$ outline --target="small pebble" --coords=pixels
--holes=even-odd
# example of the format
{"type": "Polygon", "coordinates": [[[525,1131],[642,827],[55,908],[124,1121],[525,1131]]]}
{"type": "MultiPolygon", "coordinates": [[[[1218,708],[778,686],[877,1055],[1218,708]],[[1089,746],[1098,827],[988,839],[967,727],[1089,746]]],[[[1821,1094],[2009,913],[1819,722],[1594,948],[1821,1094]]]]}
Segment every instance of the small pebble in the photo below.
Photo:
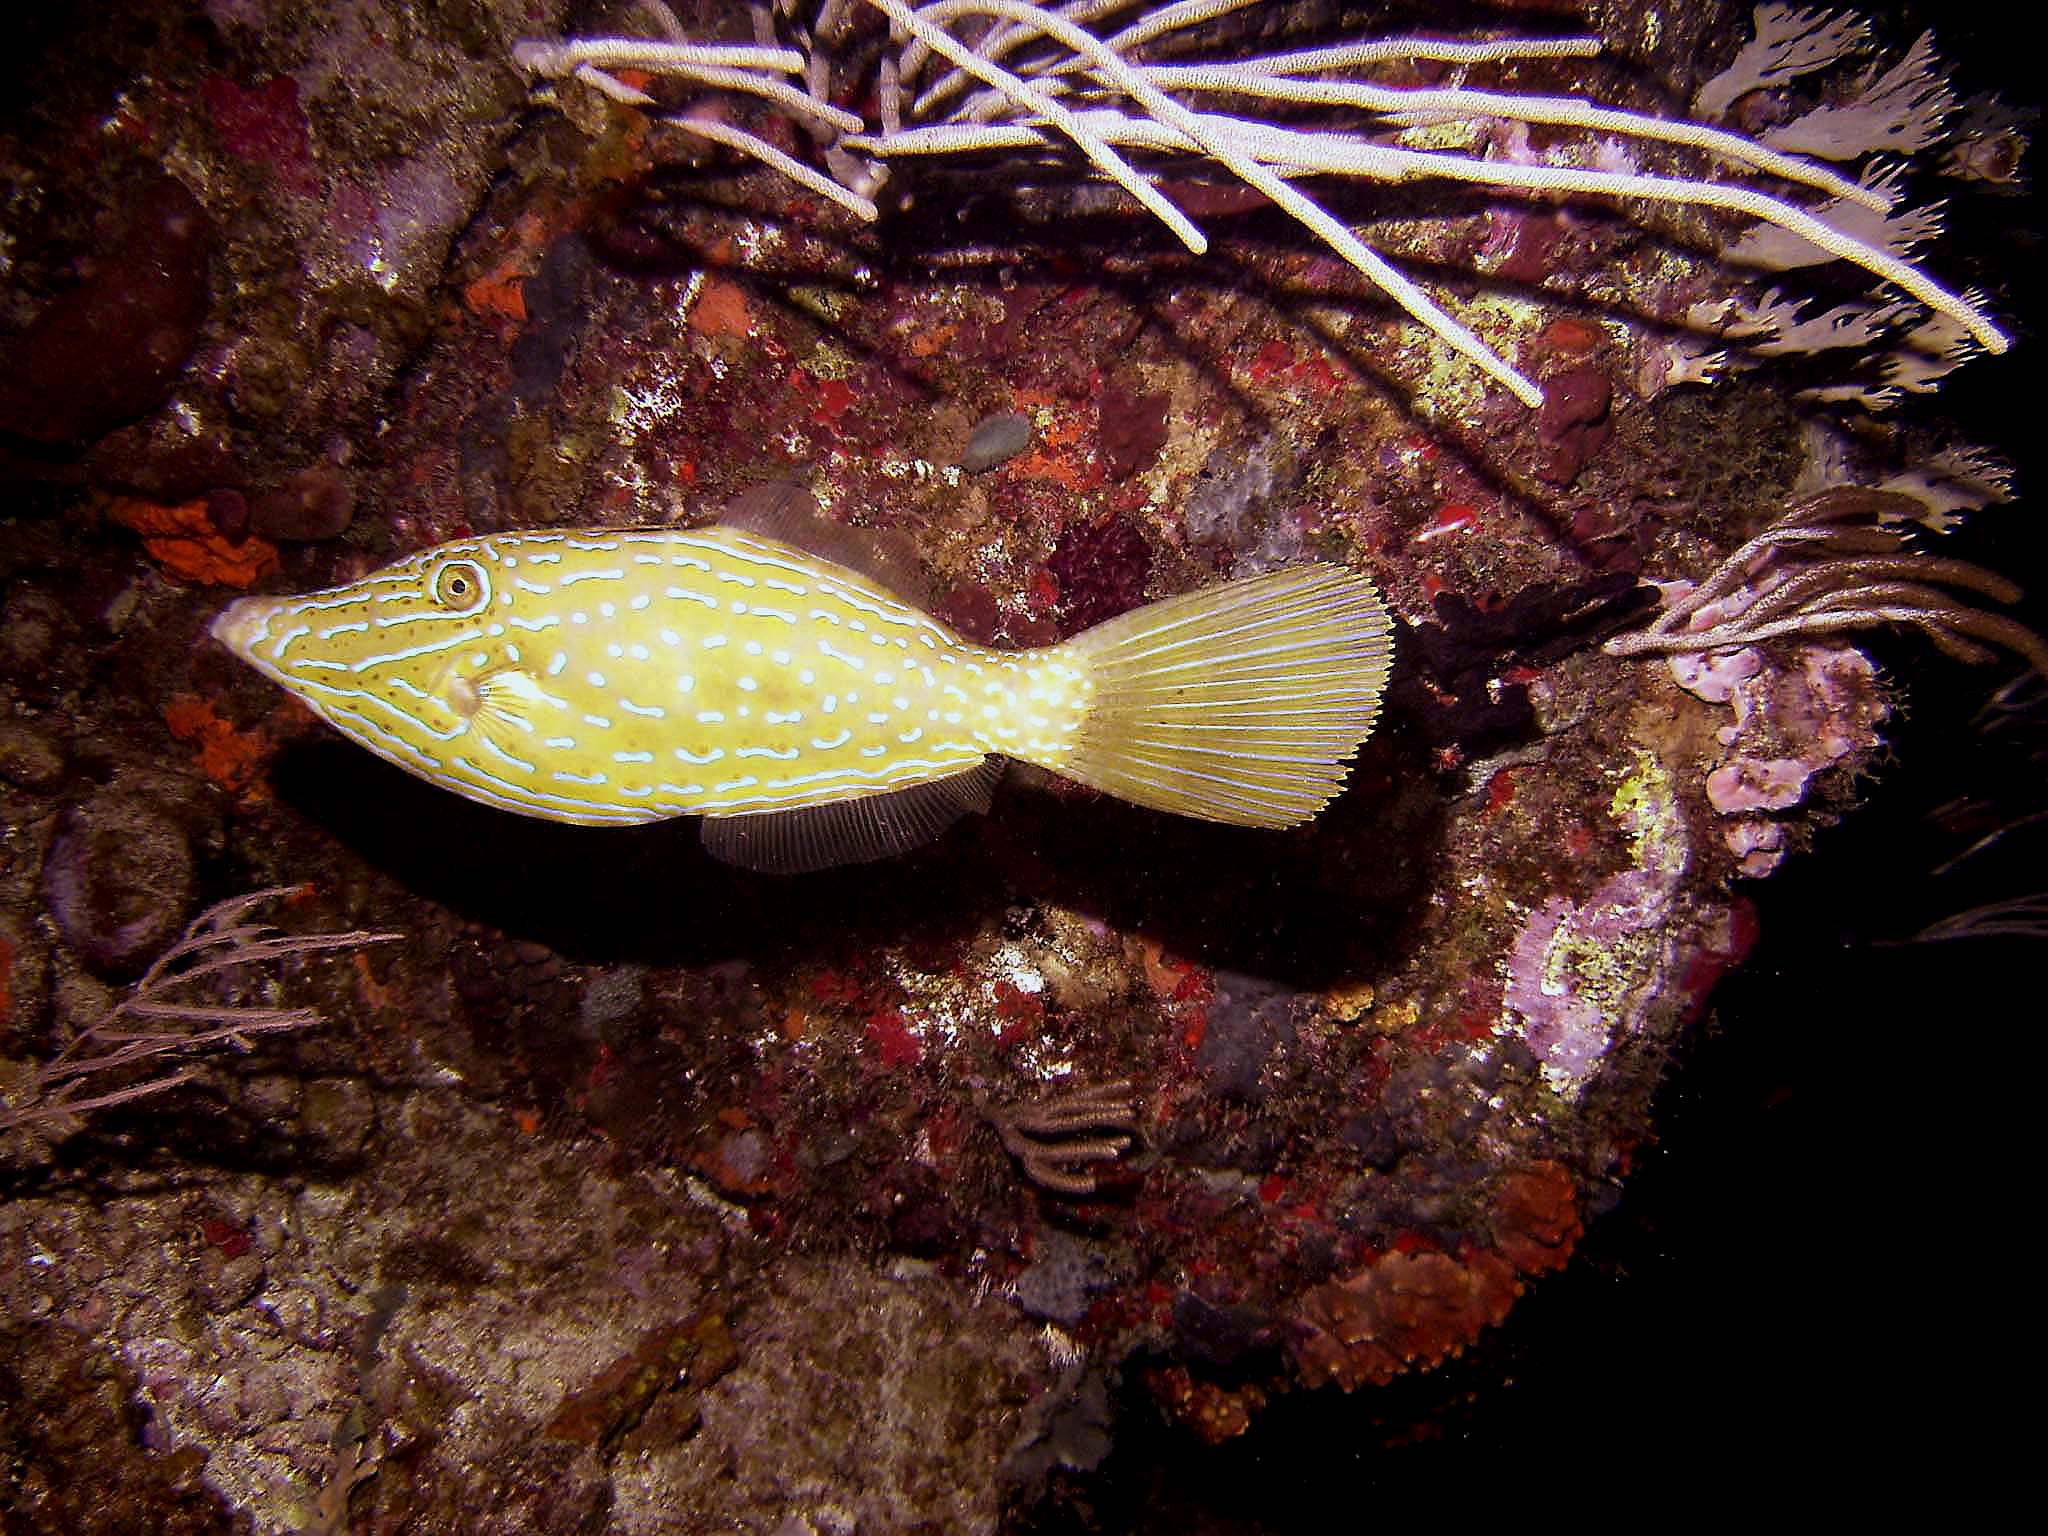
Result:
{"type": "Polygon", "coordinates": [[[973,430],[959,460],[960,467],[970,473],[979,473],[996,467],[1023,453],[1031,444],[1034,433],[1032,418],[1022,412],[1004,412],[984,418],[973,430]]]}

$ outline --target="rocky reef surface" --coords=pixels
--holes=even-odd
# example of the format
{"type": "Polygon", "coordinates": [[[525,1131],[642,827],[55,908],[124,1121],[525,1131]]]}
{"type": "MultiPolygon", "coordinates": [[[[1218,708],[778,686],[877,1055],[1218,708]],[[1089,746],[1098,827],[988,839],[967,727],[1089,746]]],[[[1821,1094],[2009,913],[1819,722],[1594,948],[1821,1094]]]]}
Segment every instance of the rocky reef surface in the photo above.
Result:
{"type": "MultiPolygon", "coordinates": [[[[1657,580],[1694,579],[1840,465],[1844,435],[1796,398],[1811,370],[1689,382],[1682,316],[1751,291],[1675,217],[1641,226],[1606,208],[1355,188],[1342,212],[1458,293],[1459,315],[1547,390],[1532,412],[1393,312],[1315,241],[1229,189],[1185,187],[1216,243],[1202,258],[1094,190],[936,177],[873,228],[794,184],[565,84],[562,112],[532,106],[511,44],[567,28],[559,5],[214,2],[34,23],[22,55],[49,70],[0,141],[4,209],[0,706],[0,1457],[22,1530],[988,1532],[1085,1495],[1133,1399],[1212,1443],[1249,1433],[1277,1394],[1369,1394],[1471,1349],[1570,1256],[1656,1138],[1650,1108],[1678,1045],[1757,934],[1747,888],[1852,805],[1898,700],[1850,637],[1793,638],[1712,669],[1601,650],[1657,607],[1657,580]],[[520,820],[459,800],[348,747],[206,636],[233,592],[318,587],[461,532],[702,521],[749,484],[803,482],[835,518],[913,538],[956,629],[996,645],[1044,644],[1152,598],[1310,557],[1365,569],[1401,619],[1387,718],[1326,815],[1285,834],[1181,822],[1015,769],[990,809],[905,859],[782,881],[713,863],[686,823],[599,831],[520,820]],[[213,903],[273,886],[272,932],[364,939],[201,975],[174,997],[227,1032],[147,1094],[128,1065],[87,1074],[102,1109],[49,1114],[47,1066],[153,985],[150,968],[213,903]],[[320,1018],[243,1036],[236,1021],[300,1007],[320,1018]]],[[[1698,84],[1728,8],[1682,4],[1653,37],[1597,4],[1618,59],[1510,66],[1503,83],[1661,107],[1648,78],[1698,84]]],[[[1933,427],[1861,424],[1847,437],[1896,476],[1932,453],[1933,427]]]]}

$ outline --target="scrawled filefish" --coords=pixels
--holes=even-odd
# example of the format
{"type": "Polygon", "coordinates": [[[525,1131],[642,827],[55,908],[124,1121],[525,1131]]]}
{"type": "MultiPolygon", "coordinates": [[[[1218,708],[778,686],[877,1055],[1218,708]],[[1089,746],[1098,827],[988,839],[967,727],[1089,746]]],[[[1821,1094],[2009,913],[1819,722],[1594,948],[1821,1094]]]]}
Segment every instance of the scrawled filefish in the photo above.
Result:
{"type": "Polygon", "coordinates": [[[749,867],[789,873],[896,853],[934,837],[966,810],[984,810],[1003,758],[1020,758],[1139,804],[1226,823],[1281,828],[1313,818],[1340,790],[1347,762],[1372,727],[1391,659],[1390,619],[1368,580],[1339,566],[1306,564],[1147,605],[1049,648],[1010,652],[972,644],[898,594],[908,584],[852,532],[824,519],[801,488],[770,484],[745,493],[710,528],[509,532],[459,539],[411,555],[348,584],[300,596],[241,598],[215,619],[212,634],[349,738],[412,773],[478,802],[563,823],[615,826],[697,814],[712,854],[749,867]]]}

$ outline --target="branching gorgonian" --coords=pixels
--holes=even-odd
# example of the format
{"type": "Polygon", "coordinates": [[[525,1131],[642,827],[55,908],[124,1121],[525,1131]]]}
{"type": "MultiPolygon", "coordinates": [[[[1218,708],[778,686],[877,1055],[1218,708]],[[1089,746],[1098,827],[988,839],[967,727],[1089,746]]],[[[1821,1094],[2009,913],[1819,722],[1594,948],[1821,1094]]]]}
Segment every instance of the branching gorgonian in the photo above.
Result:
{"type": "MultiPolygon", "coordinates": [[[[821,0],[752,4],[754,41],[740,45],[689,38],[660,0],[639,0],[655,36],[521,42],[515,62],[542,79],[576,79],[627,105],[657,110],[672,127],[743,153],[870,222],[892,172],[923,160],[976,158],[1028,168],[1075,162],[1126,191],[1193,253],[1207,249],[1206,234],[1161,185],[1162,177],[1225,176],[1269,199],[1456,351],[1533,407],[1543,400],[1538,386],[1317,199],[1314,189],[1329,182],[1459,182],[1537,198],[1588,197],[1716,210],[1752,222],[1725,249],[1731,261],[1780,268],[1837,260],[1858,265],[1989,351],[2004,351],[2008,340],[1975,299],[1942,286],[1903,254],[1938,229],[1938,219],[1900,207],[1896,163],[1875,160],[1929,143],[1953,105],[1924,41],[1846,101],[1821,107],[1759,140],[1719,127],[1604,106],[1580,96],[1491,89],[1465,83],[1474,69],[1591,59],[1603,49],[1599,37],[1363,39],[1264,53],[1222,24],[1253,0],[1079,0],[1054,8],[1016,0],[821,0]],[[718,98],[753,97],[802,126],[813,143],[808,160],[729,119],[718,98]],[[1555,147],[1495,154],[1484,128],[1541,126],[1555,147]],[[1673,176],[1637,168],[1650,151],[1696,156],[1697,171],[1673,176]],[[1443,84],[1384,84],[1375,76],[1416,65],[1445,74],[1443,84]],[[685,99],[658,103],[628,72],[680,82],[685,99]],[[845,105],[872,102],[873,121],[845,105]]],[[[1867,42],[1862,25],[1785,5],[1759,6],[1757,40],[1698,99],[1708,116],[1725,111],[1742,93],[1824,69],[1867,42]]]]}

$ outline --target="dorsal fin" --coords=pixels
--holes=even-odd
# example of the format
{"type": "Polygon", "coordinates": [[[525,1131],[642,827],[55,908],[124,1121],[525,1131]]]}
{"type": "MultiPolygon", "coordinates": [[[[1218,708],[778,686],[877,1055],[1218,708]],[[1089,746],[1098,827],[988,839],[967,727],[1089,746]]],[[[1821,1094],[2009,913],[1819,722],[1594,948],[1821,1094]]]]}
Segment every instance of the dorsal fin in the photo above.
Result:
{"type": "Polygon", "coordinates": [[[956,775],[894,790],[816,806],[754,814],[706,817],[700,825],[705,851],[723,862],[767,873],[796,874],[894,856],[930,842],[968,812],[985,813],[1005,760],[996,756],[956,775]]]}
{"type": "Polygon", "coordinates": [[[809,491],[789,481],[771,481],[752,486],[735,497],[720,514],[719,525],[762,535],[855,571],[907,602],[929,611],[934,601],[931,581],[909,536],[894,531],[851,528],[827,518],[809,491]]]}

